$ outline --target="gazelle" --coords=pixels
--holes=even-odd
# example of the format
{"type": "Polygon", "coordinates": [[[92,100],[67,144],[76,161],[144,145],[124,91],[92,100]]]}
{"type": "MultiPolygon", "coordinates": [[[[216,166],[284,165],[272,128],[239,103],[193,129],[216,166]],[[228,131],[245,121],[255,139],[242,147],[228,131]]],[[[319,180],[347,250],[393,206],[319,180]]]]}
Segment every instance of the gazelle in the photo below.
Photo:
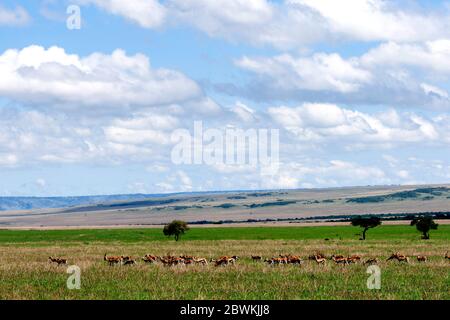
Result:
{"type": "Polygon", "coordinates": [[[230,257],[226,256],[222,256],[215,260],[210,260],[215,263],[215,266],[223,265],[234,264],[239,258],[238,256],[234,256],[230,257]]]}
{"type": "Polygon", "coordinates": [[[50,262],[57,263],[58,265],[58,266],[62,264],[67,264],[67,259],[59,258],[53,258],[50,256],[49,258],[50,262]]]}
{"type": "Polygon", "coordinates": [[[426,256],[422,255],[418,255],[417,258],[418,262],[427,262],[428,258],[426,256]]]}
{"type": "Polygon", "coordinates": [[[218,266],[222,266],[220,265],[224,266],[226,265],[230,262],[230,258],[224,257],[222,257],[216,260],[214,260],[215,265],[216,267],[218,266]]]}
{"type": "Polygon", "coordinates": [[[326,260],[326,258],[324,254],[320,253],[316,253],[314,254],[309,256],[308,259],[314,261],[315,261],[319,264],[324,264],[326,260]]]}
{"type": "Polygon", "coordinates": [[[393,253],[387,260],[387,261],[395,259],[400,262],[404,262],[409,263],[409,258],[406,256],[402,254],[398,253],[393,253]]]}
{"type": "Polygon", "coordinates": [[[353,255],[349,257],[348,256],[347,261],[349,263],[356,263],[361,261],[361,257],[357,255],[353,255]]]}
{"type": "Polygon", "coordinates": [[[285,258],[287,258],[287,262],[290,264],[302,264],[303,262],[303,261],[300,257],[296,256],[289,255],[289,256],[285,258]]]}
{"type": "Polygon", "coordinates": [[[276,258],[267,259],[264,261],[271,265],[280,264],[287,264],[288,262],[288,261],[287,257],[278,257],[276,258]]]}
{"type": "Polygon", "coordinates": [[[319,256],[315,256],[315,257],[314,261],[315,260],[317,264],[321,264],[324,265],[326,261],[326,259],[324,258],[320,258],[319,256]]]}
{"type": "Polygon", "coordinates": [[[171,256],[170,256],[163,258],[161,261],[165,264],[171,266],[175,265],[184,264],[184,259],[177,257],[171,256]]]}
{"type": "Polygon", "coordinates": [[[122,257],[120,256],[109,256],[109,258],[105,252],[104,258],[105,259],[103,260],[108,262],[110,266],[121,263],[122,259],[122,257]]]}
{"type": "Polygon", "coordinates": [[[193,261],[198,264],[208,265],[206,264],[208,264],[207,259],[203,258],[196,258],[198,259],[194,259],[193,261]]]}
{"type": "Polygon", "coordinates": [[[333,254],[332,259],[336,264],[347,264],[349,263],[348,259],[341,255],[334,255],[333,254]]]}
{"type": "Polygon", "coordinates": [[[157,261],[158,257],[156,256],[151,255],[147,254],[141,259],[146,263],[155,263],[157,261]]]}
{"type": "Polygon", "coordinates": [[[358,255],[353,255],[348,258],[348,259],[355,260],[353,261],[358,261],[358,263],[361,259],[362,258],[358,255]]]}
{"type": "Polygon", "coordinates": [[[136,265],[136,261],[130,258],[131,259],[127,259],[123,261],[123,265],[136,265]]]}
{"type": "Polygon", "coordinates": [[[372,258],[367,260],[364,262],[364,265],[371,265],[378,264],[378,259],[376,258],[372,258]]]}

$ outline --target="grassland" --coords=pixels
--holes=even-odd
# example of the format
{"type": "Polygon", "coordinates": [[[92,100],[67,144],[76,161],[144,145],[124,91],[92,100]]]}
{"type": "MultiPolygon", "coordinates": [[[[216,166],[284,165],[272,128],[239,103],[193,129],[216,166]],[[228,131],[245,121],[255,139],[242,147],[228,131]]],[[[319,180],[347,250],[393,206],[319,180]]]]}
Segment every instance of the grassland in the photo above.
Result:
{"type": "Polygon", "coordinates": [[[7,299],[450,299],[450,262],[443,259],[450,242],[450,226],[442,224],[437,231],[432,232],[432,240],[422,241],[420,235],[414,228],[407,226],[381,226],[368,232],[368,241],[358,241],[359,228],[345,226],[325,227],[230,228],[194,228],[178,243],[163,236],[160,229],[147,229],[23,231],[0,230],[0,299],[7,299]],[[252,262],[249,258],[252,253],[268,257],[291,253],[306,257],[317,250],[327,254],[361,254],[364,258],[375,257],[381,258],[382,290],[368,290],[366,286],[368,275],[363,265],[338,266],[329,262],[323,267],[307,260],[302,266],[270,266],[260,262],[252,262]],[[235,266],[220,267],[206,266],[181,266],[169,267],[139,264],[131,267],[109,267],[101,260],[105,251],[109,254],[141,256],[148,252],[157,255],[171,254],[175,255],[186,254],[209,258],[225,255],[237,255],[242,257],[235,266]],[[65,257],[82,269],[81,290],[67,290],[66,285],[66,268],[48,264],[48,255],[65,257]],[[410,256],[428,255],[430,262],[420,263],[414,260],[408,265],[384,261],[392,251],[400,251],[410,256]]]}

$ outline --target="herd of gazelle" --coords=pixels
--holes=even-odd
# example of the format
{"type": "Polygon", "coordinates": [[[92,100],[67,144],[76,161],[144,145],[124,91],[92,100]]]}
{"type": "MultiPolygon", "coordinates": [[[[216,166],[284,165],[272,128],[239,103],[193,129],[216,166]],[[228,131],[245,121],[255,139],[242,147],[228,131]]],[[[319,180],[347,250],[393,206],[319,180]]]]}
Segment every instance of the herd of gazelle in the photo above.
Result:
{"type": "MultiPolygon", "coordinates": [[[[141,259],[145,263],[151,264],[159,262],[166,266],[199,264],[204,265],[208,265],[208,259],[184,255],[178,257],[169,255],[165,256],[158,256],[147,254],[141,259]]],[[[331,260],[336,264],[349,264],[361,262],[362,258],[358,255],[345,256],[341,255],[334,255],[327,257],[319,252],[309,256],[308,259],[314,261],[318,264],[325,264],[327,260],[331,260]]],[[[254,255],[250,256],[253,261],[263,261],[269,265],[292,264],[303,264],[303,259],[298,256],[290,255],[280,255],[276,257],[265,259],[261,256],[254,255]]],[[[117,265],[134,265],[138,262],[130,256],[108,256],[105,253],[103,260],[107,262],[110,266],[117,265]]],[[[209,262],[214,264],[214,266],[225,266],[231,264],[235,264],[239,257],[237,256],[222,256],[216,259],[210,259],[209,262]]],[[[396,260],[399,262],[409,263],[409,257],[403,254],[395,252],[386,261],[396,260]]],[[[49,261],[58,265],[67,265],[67,259],[49,257],[49,261]]],[[[362,263],[369,265],[376,264],[380,261],[376,258],[370,258],[362,263]]],[[[428,258],[423,255],[416,256],[418,262],[427,262],[428,258]]],[[[443,258],[450,261],[450,256],[448,251],[443,258]]]]}

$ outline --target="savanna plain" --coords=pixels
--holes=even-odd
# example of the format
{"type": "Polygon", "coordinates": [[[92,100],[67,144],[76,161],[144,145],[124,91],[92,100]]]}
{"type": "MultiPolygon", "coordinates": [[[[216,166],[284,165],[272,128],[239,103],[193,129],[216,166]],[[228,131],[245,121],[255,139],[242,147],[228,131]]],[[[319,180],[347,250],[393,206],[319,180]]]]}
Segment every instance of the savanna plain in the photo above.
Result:
{"type": "Polygon", "coordinates": [[[416,229],[405,225],[383,225],[369,231],[365,241],[360,241],[358,235],[361,229],[350,226],[193,228],[177,242],[164,236],[159,228],[137,229],[58,230],[0,230],[0,299],[251,299],[435,299],[448,300],[450,296],[450,260],[444,258],[450,241],[450,225],[442,225],[431,233],[431,240],[422,240],[416,229]],[[329,258],[333,255],[360,255],[363,261],[377,257],[381,273],[381,290],[371,290],[366,286],[369,275],[363,262],[346,265],[337,264],[329,259],[322,265],[307,257],[319,252],[329,258]],[[146,264],[140,259],[146,254],[161,256],[171,255],[175,256],[190,255],[209,260],[224,256],[240,256],[235,264],[215,267],[214,263],[186,265],[166,266],[160,263],[146,264]],[[250,259],[253,254],[265,259],[288,254],[300,256],[303,260],[302,264],[274,265],[250,259]],[[68,290],[66,283],[69,276],[66,272],[68,265],[78,265],[81,270],[81,286],[79,290],[68,290]],[[124,266],[118,265],[110,266],[103,259],[105,253],[109,255],[128,255],[136,259],[137,265],[124,266]],[[410,264],[386,260],[393,252],[399,252],[410,257],[410,264]],[[49,262],[48,256],[65,257],[69,264],[60,266],[49,262]],[[417,262],[417,255],[427,255],[428,262],[417,262]]]}

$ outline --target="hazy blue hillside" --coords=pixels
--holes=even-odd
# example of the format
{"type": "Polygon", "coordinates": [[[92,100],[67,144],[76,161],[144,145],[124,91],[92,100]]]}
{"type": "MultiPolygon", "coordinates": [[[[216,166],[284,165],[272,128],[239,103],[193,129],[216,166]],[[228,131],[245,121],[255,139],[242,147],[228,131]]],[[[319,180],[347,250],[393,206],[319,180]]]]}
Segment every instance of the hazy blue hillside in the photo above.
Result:
{"type": "MultiPolygon", "coordinates": [[[[75,206],[82,206],[96,204],[105,204],[105,208],[114,207],[107,202],[119,201],[139,200],[153,198],[159,198],[178,195],[190,195],[219,194],[223,194],[239,192],[243,192],[245,190],[237,190],[233,191],[219,191],[197,192],[186,192],[158,194],[130,194],[108,195],[81,196],[65,197],[16,197],[0,196],[0,211],[13,210],[47,209],[48,208],[65,208],[75,206]]],[[[92,209],[98,210],[98,207],[92,209]]],[[[258,190],[253,190],[257,192],[258,190]]]]}
{"type": "Polygon", "coordinates": [[[64,197],[0,197],[0,211],[11,210],[23,210],[47,208],[61,208],[74,206],[94,204],[115,201],[145,199],[161,195],[131,194],[125,195],[112,195],[90,196],[64,197]]]}

